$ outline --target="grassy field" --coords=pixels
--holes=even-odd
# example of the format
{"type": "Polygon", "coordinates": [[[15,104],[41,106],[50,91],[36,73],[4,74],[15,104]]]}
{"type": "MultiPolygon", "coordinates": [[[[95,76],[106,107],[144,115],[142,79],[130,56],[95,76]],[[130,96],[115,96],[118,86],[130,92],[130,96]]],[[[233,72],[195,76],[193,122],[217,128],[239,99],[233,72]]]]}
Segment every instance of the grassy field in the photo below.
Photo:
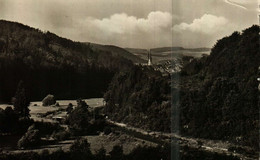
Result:
{"type": "MultiPolygon", "coordinates": [[[[37,101],[31,102],[29,107],[30,111],[31,118],[35,121],[54,122],[52,123],[58,122],[52,118],[54,117],[52,116],[60,117],[64,117],[66,116],[66,112],[65,110],[70,102],[73,106],[76,106],[77,104],[76,100],[58,100],[55,102],[58,102],[60,106],[59,107],[55,106],[42,106],[42,102],[41,101],[37,101]],[[50,116],[43,117],[39,116],[48,112],[59,111],[57,110],[62,110],[60,111],[55,113],[55,116],[54,114],[50,114],[50,116]]],[[[103,98],[93,98],[89,99],[84,99],[88,105],[92,108],[103,106],[103,98]]],[[[7,106],[11,106],[12,108],[12,105],[5,104],[1,104],[0,107],[0,108],[5,109],[7,106]]]]}
{"type": "MultiPolygon", "coordinates": [[[[155,146],[158,144],[147,141],[131,136],[119,131],[115,133],[110,133],[109,135],[105,135],[102,133],[99,134],[101,135],[82,136],[87,139],[91,146],[91,152],[95,153],[102,147],[104,147],[108,154],[112,150],[114,145],[122,145],[125,154],[129,153],[138,146],[155,146]]],[[[30,106],[29,106],[31,118],[35,121],[41,121],[45,122],[60,123],[53,118],[55,117],[67,117],[66,109],[69,103],[72,103],[75,107],[77,104],[76,100],[57,100],[60,106],[42,106],[42,102],[31,102],[30,106]],[[46,116],[41,116],[47,113],[51,113],[46,116]]],[[[40,153],[44,150],[48,150],[49,152],[53,152],[59,149],[61,149],[65,151],[69,151],[70,147],[76,138],[77,137],[67,140],[56,142],[58,143],[48,145],[26,150],[8,150],[9,153],[13,153],[28,152],[32,151],[40,153]]],[[[92,108],[103,106],[103,98],[94,98],[90,99],[84,99],[88,105],[92,108]]],[[[2,104],[0,108],[4,109],[8,106],[12,105],[2,104]]]]}
{"type": "MultiPolygon", "coordinates": [[[[158,146],[156,145],[158,144],[147,141],[136,138],[133,137],[123,133],[113,134],[112,133],[108,135],[87,136],[85,136],[81,138],[86,138],[90,144],[91,151],[94,155],[100,148],[104,147],[106,150],[107,154],[112,150],[114,145],[119,145],[123,147],[124,154],[129,154],[132,150],[138,146],[158,146]]],[[[44,150],[48,150],[49,152],[53,152],[58,150],[61,149],[66,152],[67,151],[69,151],[70,147],[73,143],[75,139],[72,139],[70,140],[61,141],[55,144],[43,146],[33,149],[15,150],[7,151],[10,153],[32,152],[31,151],[40,153],[44,151],[44,150]]]]}

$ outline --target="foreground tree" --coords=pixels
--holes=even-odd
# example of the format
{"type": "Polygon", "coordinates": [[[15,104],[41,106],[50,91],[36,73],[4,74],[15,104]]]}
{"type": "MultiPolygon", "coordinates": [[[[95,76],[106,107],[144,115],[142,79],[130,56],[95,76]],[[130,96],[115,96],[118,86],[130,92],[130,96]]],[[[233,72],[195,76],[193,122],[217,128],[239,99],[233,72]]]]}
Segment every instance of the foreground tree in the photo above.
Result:
{"type": "Polygon", "coordinates": [[[30,112],[29,108],[28,107],[30,103],[29,98],[27,97],[25,88],[24,83],[23,81],[20,81],[18,85],[17,90],[15,96],[13,100],[14,108],[15,112],[18,114],[20,118],[27,118],[27,120],[30,116],[29,112],[30,112]]]}

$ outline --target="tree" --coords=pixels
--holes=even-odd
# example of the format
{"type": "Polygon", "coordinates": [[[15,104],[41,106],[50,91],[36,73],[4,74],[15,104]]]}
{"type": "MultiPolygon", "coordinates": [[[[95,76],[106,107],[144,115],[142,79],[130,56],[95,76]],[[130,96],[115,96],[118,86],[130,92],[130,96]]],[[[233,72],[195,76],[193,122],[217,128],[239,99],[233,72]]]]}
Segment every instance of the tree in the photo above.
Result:
{"type": "Polygon", "coordinates": [[[35,129],[35,126],[33,125],[29,127],[27,131],[24,135],[18,142],[17,144],[18,148],[24,148],[33,147],[39,145],[41,141],[40,137],[40,133],[38,129],[35,129]]]}
{"type": "Polygon", "coordinates": [[[23,81],[20,81],[17,88],[15,96],[13,100],[14,108],[15,112],[19,115],[20,118],[29,118],[30,116],[29,112],[30,112],[29,108],[28,107],[30,103],[29,98],[27,97],[25,88],[24,83],[23,81]]]}
{"type": "Polygon", "coordinates": [[[67,109],[66,107],[67,114],[70,114],[72,112],[73,108],[73,107],[72,103],[69,103],[67,109]]]}
{"type": "Polygon", "coordinates": [[[42,101],[42,105],[45,106],[47,106],[54,105],[56,102],[54,95],[48,94],[42,101]]]}
{"type": "Polygon", "coordinates": [[[79,100],[77,100],[77,107],[70,112],[68,117],[67,118],[67,123],[72,130],[76,132],[73,134],[83,134],[91,132],[91,126],[90,121],[92,117],[90,112],[88,110],[88,106],[85,101],[79,100]]]}
{"type": "Polygon", "coordinates": [[[92,154],[90,149],[90,145],[87,140],[88,139],[81,138],[83,139],[78,139],[74,141],[74,142],[70,148],[72,159],[78,160],[93,159],[92,154]]]}
{"type": "Polygon", "coordinates": [[[95,156],[97,160],[105,160],[106,158],[106,149],[102,146],[97,152],[95,156]]]}
{"type": "Polygon", "coordinates": [[[116,160],[122,160],[123,158],[123,147],[118,145],[115,145],[112,150],[112,151],[109,152],[109,153],[111,157],[111,159],[116,160]]]}

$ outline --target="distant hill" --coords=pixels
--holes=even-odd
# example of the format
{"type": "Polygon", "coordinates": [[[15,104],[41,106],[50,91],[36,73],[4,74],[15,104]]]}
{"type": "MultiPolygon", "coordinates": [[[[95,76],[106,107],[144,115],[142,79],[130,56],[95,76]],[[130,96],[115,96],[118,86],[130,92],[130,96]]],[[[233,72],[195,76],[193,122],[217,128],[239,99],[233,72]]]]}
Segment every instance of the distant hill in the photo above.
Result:
{"type": "MultiPolygon", "coordinates": [[[[178,57],[189,56],[197,58],[201,57],[204,55],[209,55],[211,49],[209,48],[192,48],[174,47],[163,47],[161,48],[152,48],[151,51],[153,58],[153,62],[155,63],[159,63],[160,61],[171,60],[173,56],[174,57],[178,57]]],[[[124,48],[128,51],[141,58],[145,60],[147,60],[147,56],[148,50],[144,49],[126,48],[124,48]]]]}
{"type": "Polygon", "coordinates": [[[206,47],[202,48],[191,48],[175,47],[163,47],[161,48],[152,48],[151,51],[154,52],[158,53],[161,52],[175,51],[179,51],[181,50],[185,51],[198,52],[209,52],[210,50],[210,48],[204,48],[206,47]]]}
{"type": "Polygon", "coordinates": [[[110,52],[109,48],[118,52],[119,49],[115,47],[109,47],[105,50],[98,50],[94,49],[89,45],[63,38],[49,32],[42,32],[42,31],[19,23],[2,20],[0,20],[0,73],[1,77],[0,82],[0,102],[6,101],[10,101],[15,92],[17,85],[20,80],[23,80],[27,86],[29,94],[32,100],[40,100],[48,94],[51,93],[55,95],[58,99],[65,99],[95,97],[100,97],[106,89],[113,76],[116,71],[126,69],[134,65],[132,61],[110,52]]]}
{"type": "Polygon", "coordinates": [[[148,50],[147,49],[133,48],[126,48],[124,49],[131,53],[136,55],[137,56],[143,55],[142,54],[147,56],[148,50]]]}
{"type": "Polygon", "coordinates": [[[120,56],[130,60],[135,63],[144,63],[145,61],[145,60],[133,54],[125,49],[121,48],[117,46],[111,45],[105,45],[97,44],[88,42],[84,43],[91,46],[94,51],[110,52],[113,56],[120,56]]]}

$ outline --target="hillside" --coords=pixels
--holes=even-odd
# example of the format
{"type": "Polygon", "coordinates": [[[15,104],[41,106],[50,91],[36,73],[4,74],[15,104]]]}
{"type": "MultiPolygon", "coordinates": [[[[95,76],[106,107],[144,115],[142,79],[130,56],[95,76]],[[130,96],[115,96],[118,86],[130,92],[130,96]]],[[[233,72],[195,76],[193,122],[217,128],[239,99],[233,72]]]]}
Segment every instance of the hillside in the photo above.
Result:
{"type": "Polygon", "coordinates": [[[112,45],[104,45],[92,43],[86,42],[88,43],[84,43],[91,46],[90,47],[95,51],[110,52],[112,52],[110,53],[114,56],[120,56],[130,60],[135,63],[143,63],[147,60],[142,59],[135,55],[125,49],[112,45]]]}
{"type": "Polygon", "coordinates": [[[181,132],[184,134],[207,138],[224,139],[231,140],[236,143],[252,146],[257,149],[259,146],[258,142],[259,138],[259,114],[259,103],[257,85],[258,87],[257,77],[260,59],[259,46],[259,26],[255,25],[241,32],[234,32],[233,34],[218,41],[212,50],[210,56],[203,58],[200,60],[195,60],[186,66],[182,71],[180,99],[181,107],[181,132]],[[212,133],[208,131],[212,129],[212,133]]]}
{"type": "MultiPolygon", "coordinates": [[[[211,49],[209,48],[192,48],[174,47],[164,47],[160,48],[153,48],[150,50],[152,54],[154,63],[160,63],[163,61],[172,60],[172,58],[181,58],[186,56],[190,57],[199,58],[203,56],[204,55],[209,55],[211,49]]],[[[126,48],[126,50],[139,57],[145,60],[147,60],[147,52],[149,52],[145,49],[126,48]]]]}
{"type": "Polygon", "coordinates": [[[20,80],[24,81],[27,87],[29,96],[30,95],[33,100],[40,100],[49,93],[55,94],[59,98],[76,98],[80,97],[84,98],[93,97],[100,97],[107,87],[111,79],[116,71],[126,69],[133,65],[131,61],[116,55],[113,55],[109,50],[103,51],[97,51],[91,48],[91,46],[79,42],[75,42],[58,36],[49,32],[44,32],[19,23],[0,20],[0,73],[2,76],[0,82],[0,102],[6,102],[10,101],[15,92],[17,85],[20,80]]]}
{"type": "Polygon", "coordinates": [[[199,59],[194,59],[185,65],[181,72],[172,74],[172,77],[163,77],[155,71],[148,68],[135,68],[131,72],[118,74],[112,81],[107,92],[104,97],[107,102],[107,108],[106,113],[115,120],[124,122],[132,125],[150,130],[169,131],[179,132],[183,135],[188,136],[212,139],[226,140],[239,145],[249,146],[254,149],[254,155],[259,147],[259,136],[259,108],[257,74],[260,60],[259,47],[259,26],[255,25],[241,32],[235,32],[231,35],[217,41],[209,56],[205,56],[199,59]],[[171,83],[171,93],[167,89],[171,83]]]}

